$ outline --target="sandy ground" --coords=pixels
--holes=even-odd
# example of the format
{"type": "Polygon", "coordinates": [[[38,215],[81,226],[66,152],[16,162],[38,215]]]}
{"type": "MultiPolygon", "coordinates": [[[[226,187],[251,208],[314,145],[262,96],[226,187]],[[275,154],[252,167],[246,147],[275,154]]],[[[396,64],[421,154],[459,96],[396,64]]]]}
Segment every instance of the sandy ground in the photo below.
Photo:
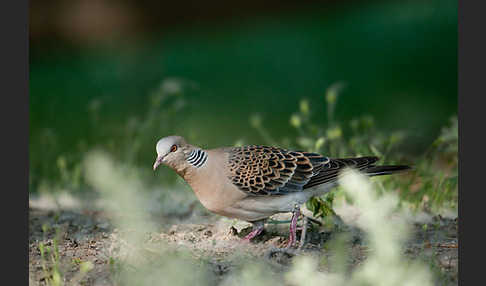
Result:
{"type": "MultiPolygon", "coordinates": [[[[193,258],[206,261],[217,283],[237,268],[239,254],[260,259],[278,271],[284,271],[290,267],[293,258],[304,253],[320,257],[332,255],[332,249],[322,248],[331,238],[340,233],[347,233],[349,238],[351,267],[358,265],[365,259],[369,250],[362,232],[345,222],[353,217],[353,211],[341,210],[344,222],[332,228],[314,225],[308,230],[306,243],[300,251],[288,252],[279,252],[278,249],[286,245],[288,236],[288,224],[271,224],[266,226],[265,232],[250,243],[243,242],[241,238],[250,231],[249,224],[212,215],[193,205],[187,212],[171,217],[154,215],[153,219],[160,225],[160,229],[146,233],[143,244],[138,246],[147,257],[156,252],[159,246],[166,245],[173,249],[188,251],[193,258]]],[[[123,241],[128,230],[121,231],[113,225],[108,214],[98,210],[53,210],[32,206],[29,210],[29,273],[30,285],[46,285],[46,273],[43,267],[52,267],[52,263],[42,259],[38,243],[42,242],[47,246],[55,246],[54,237],[58,236],[59,264],[65,285],[119,285],[116,279],[116,262],[124,246],[131,247],[123,241]],[[80,262],[89,261],[95,266],[85,276],[80,276],[80,262]]],[[[438,274],[435,285],[458,285],[458,263],[458,218],[444,218],[439,215],[418,219],[422,221],[413,223],[413,236],[405,245],[404,252],[406,256],[414,258],[420,257],[437,266],[438,274]],[[424,220],[428,225],[424,228],[424,220]]],[[[289,219],[284,214],[276,219],[289,219]]]]}

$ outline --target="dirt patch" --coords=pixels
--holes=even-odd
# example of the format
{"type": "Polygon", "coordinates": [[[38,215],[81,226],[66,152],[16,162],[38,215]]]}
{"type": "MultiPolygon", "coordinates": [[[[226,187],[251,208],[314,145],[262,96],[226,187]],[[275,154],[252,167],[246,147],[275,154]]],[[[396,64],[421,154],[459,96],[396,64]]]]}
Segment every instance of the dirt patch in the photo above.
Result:
{"type": "MultiPolygon", "coordinates": [[[[366,259],[369,250],[362,232],[350,226],[342,225],[331,230],[315,225],[308,230],[306,244],[301,250],[287,251],[279,250],[287,244],[288,232],[288,224],[273,224],[267,225],[264,233],[249,243],[244,242],[241,238],[250,231],[249,224],[238,222],[215,216],[207,216],[204,223],[195,223],[189,219],[186,223],[179,220],[161,222],[161,231],[147,233],[142,247],[149,253],[160,245],[168,245],[171,249],[188,251],[194,259],[206,261],[217,282],[235,270],[241,255],[260,259],[278,272],[288,270],[293,258],[303,253],[322,258],[332,256],[332,250],[325,245],[338,234],[346,233],[349,240],[350,250],[350,267],[358,265],[366,259]]],[[[37,209],[29,209],[29,274],[31,285],[45,285],[50,272],[44,270],[51,269],[57,263],[65,284],[70,285],[77,281],[83,285],[118,285],[116,281],[116,257],[123,242],[123,234],[113,226],[105,213],[94,211],[52,211],[37,209]],[[58,261],[41,256],[40,243],[53,249],[58,248],[58,261]],[[83,275],[80,270],[82,263],[90,261],[93,268],[83,275]]],[[[428,223],[413,223],[413,237],[405,244],[404,253],[411,258],[419,258],[434,266],[437,285],[457,285],[458,263],[458,240],[457,236],[458,220],[436,216],[428,223]]]]}

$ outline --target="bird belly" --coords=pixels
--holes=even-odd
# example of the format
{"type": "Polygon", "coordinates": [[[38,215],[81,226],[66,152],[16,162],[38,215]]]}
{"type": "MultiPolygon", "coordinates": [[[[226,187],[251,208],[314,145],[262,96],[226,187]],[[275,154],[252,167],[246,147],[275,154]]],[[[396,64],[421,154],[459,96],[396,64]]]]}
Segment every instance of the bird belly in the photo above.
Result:
{"type": "Polygon", "coordinates": [[[276,196],[249,196],[224,209],[226,216],[229,216],[248,221],[263,219],[278,213],[291,212],[293,211],[296,205],[299,206],[306,202],[312,197],[315,196],[321,195],[331,190],[336,184],[327,184],[311,188],[301,192],[297,192],[289,194],[276,196]]]}

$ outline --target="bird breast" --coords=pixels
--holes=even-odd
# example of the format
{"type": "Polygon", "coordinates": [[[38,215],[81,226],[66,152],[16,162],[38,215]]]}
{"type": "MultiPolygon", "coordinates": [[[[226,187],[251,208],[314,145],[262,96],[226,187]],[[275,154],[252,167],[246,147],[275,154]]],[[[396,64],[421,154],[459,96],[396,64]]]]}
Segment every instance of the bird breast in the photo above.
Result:
{"type": "Polygon", "coordinates": [[[199,168],[190,167],[191,169],[185,174],[184,178],[191,187],[202,205],[209,210],[218,214],[231,205],[247,196],[247,195],[236,188],[227,177],[227,170],[225,169],[227,162],[226,154],[222,153],[217,153],[207,150],[208,156],[206,164],[199,168]]]}

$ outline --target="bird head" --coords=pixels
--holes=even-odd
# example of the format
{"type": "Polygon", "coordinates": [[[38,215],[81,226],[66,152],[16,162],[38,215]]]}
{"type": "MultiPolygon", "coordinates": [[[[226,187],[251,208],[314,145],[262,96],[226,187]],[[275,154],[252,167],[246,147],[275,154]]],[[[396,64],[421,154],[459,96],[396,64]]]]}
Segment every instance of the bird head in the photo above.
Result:
{"type": "Polygon", "coordinates": [[[157,157],[153,166],[154,172],[160,164],[166,165],[174,169],[180,169],[181,165],[185,163],[185,157],[194,147],[187,143],[183,137],[179,136],[169,136],[162,138],[157,142],[156,147],[157,157]]]}

